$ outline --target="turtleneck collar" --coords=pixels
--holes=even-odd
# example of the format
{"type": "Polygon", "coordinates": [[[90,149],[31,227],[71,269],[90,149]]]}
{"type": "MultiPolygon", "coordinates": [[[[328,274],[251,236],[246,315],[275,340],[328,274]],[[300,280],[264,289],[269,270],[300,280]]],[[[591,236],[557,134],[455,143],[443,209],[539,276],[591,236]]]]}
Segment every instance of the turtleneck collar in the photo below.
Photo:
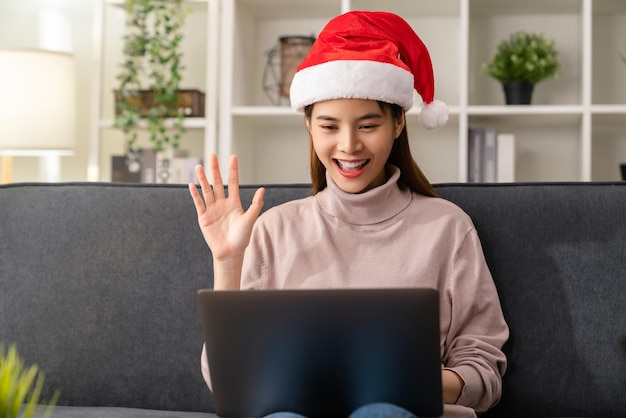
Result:
{"type": "Polygon", "coordinates": [[[325,212],[348,223],[356,225],[370,225],[382,222],[395,216],[407,207],[411,201],[413,195],[409,189],[401,190],[397,183],[400,176],[400,169],[394,165],[388,164],[387,169],[390,176],[384,184],[366,192],[355,194],[345,192],[336,185],[328,173],[326,173],[327,187],[316,195],[317,202],[325,212]]]}

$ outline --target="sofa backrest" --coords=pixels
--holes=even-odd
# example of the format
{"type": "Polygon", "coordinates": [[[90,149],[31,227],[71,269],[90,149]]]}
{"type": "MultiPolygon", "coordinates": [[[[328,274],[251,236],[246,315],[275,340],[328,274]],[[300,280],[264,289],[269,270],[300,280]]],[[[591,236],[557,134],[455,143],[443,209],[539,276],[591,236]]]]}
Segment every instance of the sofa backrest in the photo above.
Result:
{"type": "MultiPolygon", "coordinates": [[[[210,254],[198,228],[194,207],[186,186],[100,184],[85,183],[81,184],[20,184],[0,186],[0,343],[15,342],[26,363],[37,363],[46,374],[46,395],[54,389],[61,389],[60,405],[120,406],[187,411],[212,410],[211,398],[200,372],[201,335],[196,308],[196,290],[212,286],[212,264],[210,254]]],[[[297,187],[272,190],[267,199],[269,207],[279,200],[308,194],[309,187],[297,187]]]]}
{"type": "Polygon", "coordinates": [[[508,370],[503,380],[503,396],[500,403],[488,416],[623,416],[626,411],[626,361],[622,355],[620,346],[626,333],[626,182],[617,183],[440,185],[437,189],[442,196],[458,204],[472,217],[482,242],[486,258],[498,289],[505,317],[510,327],[511,337],[505,348],[509,363],[508,370]]]}
{"type": "Polygon", "coordinates": [[[61,405],[98,406],[122,406],[166,409],[207,407],[207,397],[198,368],[200,341],[194,309],[196,288],[210,286],[208,253],[194,223],[193,206],[180,187],[121,186],[113,184],[20,184],[1,187],[0,195],[0,342],[15,342],[25,361],[37,363],[46,374],[46,390],[61,389],[61,405]]]}
{"type": "MultiPolygon", "coordinates": [[[[188,411],[211,410],[211,399],[200,373],[201,334],[197,317],[196,290],[212,286],[210,255],[198,229],[194,208],[185,186],[79,183],[71,184],[21,184],[0,186],[0,343],[16,342],[27,363],[38,363],[46,374],[46,393],[61,388],[61,404],[121,406],[188,411]]],[[[619,353],[619,341],[626,333],[625,285],[626,281],[626,183],[610,183],[480,185],[462,184],[438,185],[438,193],[462,207],[475,221],[512,335],[505,348],[509,360],[502,400],[489,416],[620,416],[626,409],[626,363],[619,353]]],[[[266,186],[265,208],[311,194],[307,185],[266,186]]],[[[246,208],[256,187],[242,186],[241,193],[246,208]]]]}

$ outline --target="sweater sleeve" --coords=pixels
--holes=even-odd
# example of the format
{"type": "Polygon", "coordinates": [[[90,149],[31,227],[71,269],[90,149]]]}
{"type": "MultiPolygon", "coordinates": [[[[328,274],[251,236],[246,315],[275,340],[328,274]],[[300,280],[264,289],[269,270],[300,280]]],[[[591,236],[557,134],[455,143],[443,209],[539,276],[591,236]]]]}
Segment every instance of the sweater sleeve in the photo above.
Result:
{"type": "Polygon", "coordinates": [[[202,348],[201,359],[201,370],[203,378],[209,389],[210,390],[212,391],[212,386],[210,376],[209,367],[206,354],[206,344],[203,344],[202,348]]]}
{"type": "Polygon", "coordinates": [[[502,378],[506,369],[506,358],[501,349],[509,334],[508,327],[504,319],[496,288],[486,262],[476,230],[472,228],[460,244],[455,254],[444,296],[442,298],[442,310],[448,311],[443,316],[449,318],[447,336],[444,344],[442,360],[444,368],[454,371],[462,378],[465,384],[457,403],[474,409],[478,412],[484,412],[499,401],[502,388],[502,378]]]}

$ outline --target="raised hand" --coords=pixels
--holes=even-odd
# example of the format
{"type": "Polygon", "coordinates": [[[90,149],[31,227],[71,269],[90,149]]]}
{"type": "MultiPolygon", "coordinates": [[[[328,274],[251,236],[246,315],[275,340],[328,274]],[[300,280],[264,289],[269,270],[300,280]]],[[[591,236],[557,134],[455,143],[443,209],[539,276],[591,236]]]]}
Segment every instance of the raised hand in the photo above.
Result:
{"type": "Polygon", "coordinates": [[[202,197],[194,184],[189,185],[190,194],[194,202],[198,218],[198,222],[204,238],[212,253],[214,262],[214,288],[238,288],[241,274],[241,268],[243,261],[243,254],[249,242],[253,226],[263,206],[264,189],[260,188],[255,192],[252,202],[247,211],[243,210],[239,192],[238,161],[236,156],[231,156],[229,164],[228,181],[228,197],[226,194],[216,155],[211,155],[208,162],[209,171],[211,179],[210,183],[202,166],[196,166],[196,172],[202,192],[202,197]]]}

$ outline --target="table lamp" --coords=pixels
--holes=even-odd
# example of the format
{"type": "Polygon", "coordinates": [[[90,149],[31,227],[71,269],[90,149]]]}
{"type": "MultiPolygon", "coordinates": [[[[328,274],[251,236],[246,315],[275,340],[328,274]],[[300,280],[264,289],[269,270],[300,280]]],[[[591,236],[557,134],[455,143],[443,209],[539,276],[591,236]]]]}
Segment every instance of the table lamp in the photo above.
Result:
{"type": "Polygon", "coordinates": [[[75,139],[75,67],[73,54],[33,49],[29,50],[6,50],[0,50],[0,154],[2,170],[1,183],[8,183],[12,181],[12,156],[35,156],[44,157],[41,164],[45,171],[40,174],[43,181],[59,181],[60,163],[60,156],[73,154],[75,139]]]}

